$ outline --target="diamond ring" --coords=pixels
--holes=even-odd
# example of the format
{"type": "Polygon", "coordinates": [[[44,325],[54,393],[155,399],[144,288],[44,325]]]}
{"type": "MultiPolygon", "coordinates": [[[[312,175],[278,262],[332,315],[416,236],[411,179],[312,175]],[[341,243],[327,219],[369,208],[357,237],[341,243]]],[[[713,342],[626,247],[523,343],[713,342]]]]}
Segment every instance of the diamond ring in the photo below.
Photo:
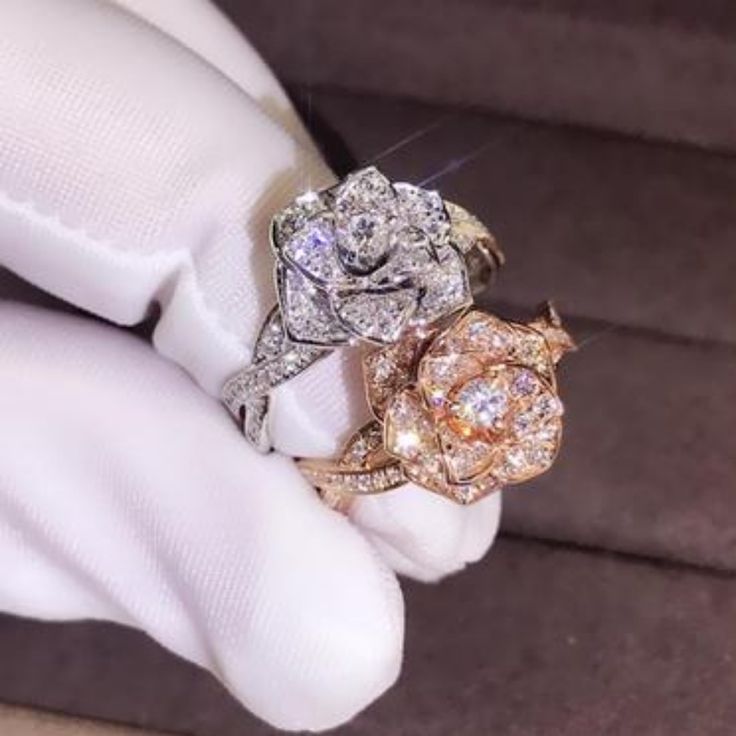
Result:
{"type": "Polygon", "coordinates": [[[409,481],[463,504],[471,503],[506,485],[519,483],[541,474],[553,464],[561,441],[563,407],[558,395],[555,368],[562,355],[575,347],[554,309],[549,304],[541,316],[527,324],[512,323],[477,310],[465,313],[443,329],[410,330],[397,342],[365,355],[363,363],[364,381],[374,418],[351,438],[337,461],[300,459],[299,468],[331,507],[346,510],[355,497],[394,489],[409,481]]]}
{"type": "Polygon", "coordinates": [[[405,183],[392,183],[373,166],[354,172],[333,188],[301,195],[272,219],[270,237],[276,261],[275,276],[279,304],[268,316],[256,341],[253,362],[226,381],[222,394],[223,402],[241,425],[248,441],[263,452],[271,448],[266,424],[270,390],[298,374],[336,347],[361,342],[387,346],[397,341],[406,331],[435,324],[439,320],[467,309],[472,303],[474,288],[481,288],[503,263],[503,255],[489,231],[463,208],[442,199],[438,193],[405,183]]]}

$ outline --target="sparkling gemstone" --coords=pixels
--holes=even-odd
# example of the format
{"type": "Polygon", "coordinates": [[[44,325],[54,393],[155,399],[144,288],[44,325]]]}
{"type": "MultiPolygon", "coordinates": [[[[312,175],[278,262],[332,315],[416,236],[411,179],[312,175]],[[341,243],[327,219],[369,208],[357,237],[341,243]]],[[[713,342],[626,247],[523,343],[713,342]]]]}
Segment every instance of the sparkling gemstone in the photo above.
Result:
{"type": "Polygon", "coordinates": [[[331,221],[326,216],[311,222],[293,236],[283,245],[283,252],[287,260],[294,264],[306,274],[320,283],[325,283],[333,281],[342,275],[335,250],[336,237],[331,221]]]}
{"type": "Polygon", "coordinates": [[[438,408],[444,405],[453,386],[468,380],[482,371],[482,363],[475,357],[468,354],[453,354],[436,356],[428,355],[421,360],[419,371],[419,382],[426,399],[432,407],[438,408]]]}
{"type": "Polygon", "coordinates": [[[378,355],[373,362],[373,373],[374,379],[382,383],[388,380],[393,374],[396,368],[395,364],[391,361],[389,357],[385,355],[378,355]]]}
{"type": "Polygon", "coordinates": [[[462,309],[471,303],[472,297],[465,264],[461,255],[452,246],[447,246],[438,251],[438,260],[422,271],[421,282],[423,293],[416,314],[416,318],[430,323],[440,317],[462,309]]]}
{"type": "Polygon", "coordinates": [[[533,408],[537,416],[542,419],[548,419],[552,417],[557,417],[563,415],[563,407],[561,401],[556,397],[548,393],[546,393],[536,401],[533,408]]]}
{"type": "Polygon", "coordinates": [[[353,294],[339,295],[334,298],[333,303],[337,315],[348,330],[357,336],[380,343],[388,343],[396,341],[414,310],[416,303],[416,292],[412,289],[402,289],[387,292],[371,293],[358,292],[353,294]]]}
{"type": "Polygon", "coordinates": [[[434,244],[441,244],[445,242],[450,229],[450,222],[441,197],[436,191],[430,191],[405,183],[394,184],[402,214],[411,225],[425,232],[434,244]]]}
{"type": "Polygon", "coordinates": [[[385,424],[386,448],[389,452],[406,461],[412,462],[421,459],[423,464],[432,456],[436,454],[438,449],[433,424],[425,411],[419,396],[412,391],[403,391],[394,397],[386,412],[385,424]]]}
{"type": "Polygon", "coordinates": [[[391,254],[387,263],[374,272],[370,277],[371,284],[375,286],[414,282],[423,271],[434,266],[436,262],[436,257],[433,249],[426,235],[421,231],[414,228],[402,228],[395,231],[392,236],[391,254]]]}
{"type": "Polygon", "coordinates": [[[464,482],[485,471],[488,467],[493,457],[493,447],[488,443],[482,440],[475,440],[458,435],[450,426],[443,424],[439,427],[440,440],[442,444],[443,455],[450,476],[454,482],[464,482]]]}
{"type": "Polygon", "coordinates": [[[338,228],[338,252],[341,263],[348,272],[358,275],[365,275],[371,273],[381,266],[387,260],[392,244],[392,228],[390,220],[378,213],[359,212],[339,221],[338,228]]]}
{"type": "Polygon", "coordinates": [[[279,299],[289,336],[293,341],[325,345],[341,345],[348,341],[349,335],[336,321],[326,294],[315,288],[306,278],[291,270],[280,270],[277,279],[279,287],[279,299]]]}
{"type": "Polygon", "coordinates": [[[511,390],[512,394],[516,397],[522,397],[531,395],[538,388],[539,382],[534,373],[529,370],[519,370],[512,383],[511,390]]]}
{"type": "Polygon", "coordinates": [[[470,381],[462,387],[455,397],[451,407],[452,415],[463,425],[469,425],[470,428],[489,429],[497,428],[508,407],[508,392],[498,379],[479,378],[470,381]]]}

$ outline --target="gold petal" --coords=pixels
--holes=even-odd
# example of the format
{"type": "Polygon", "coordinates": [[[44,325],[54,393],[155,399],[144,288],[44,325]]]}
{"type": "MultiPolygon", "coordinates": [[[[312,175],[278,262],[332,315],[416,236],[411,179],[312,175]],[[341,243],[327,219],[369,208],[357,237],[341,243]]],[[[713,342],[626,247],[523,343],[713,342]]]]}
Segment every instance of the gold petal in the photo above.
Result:
{"type": "Polygon", "coordinates": [[[344,448],[339,461],[340,465],[351,468],[364,468],[370,460],[383,450],[383,433],[381,424],[377,421],[373,420],[362,427],[350,437],[344,448]]]}
{"type": "Polygon", "coordinates": [[[392,455],[405,462],[427,464],[435,457],[439,457],[439,446],[433,422],[418,393],[410,389],[406,389],[392,398],[386,409],[384,431],[384,442],[386,450],[392,455]]]}
{"type": "Polygon", "coordinates": [[[434,410],[439,410],[443,408],[450,392],[457,384],[465,382],[482,371],[483,365],[477,357],[469,354],[456,354],[452,355],[426,355],[420,362],[418,373],[418,384],[429,407],[434,410]]]}
{"type": "Polygon", "coordinates": [[[415,380],[416,366],[417,360],[423,349],[428,336],[415,331],[410,331],[398,342],[366,354],[363,359],[363,370],[367,396],[373,412],[378,418],[382,418],[390,399],[415,380]]]}
{"type": "Polygon", "coordinates": [[[548,302],[545,306],[541,315],[527,325],[540,332],[546,339],[550,349],[553,362],[556,364],[565,353],[576,350],[576,345],[572,337],[562,325],[562,321],[557,311],[552,303],[548,302]]]}
{"type": "Polygon", "coordinates": [[[442,423],[439,428],[439,433],[442,452],[449,478],[453,483],[464,483],[475,479],[480,475],[486,472],[493,462],[494,456],[494,447],[484,440],[464,438],[453,431],[449,425],[442,423]]]}
{"type": "Polygon", "coordinates": [[[433,343],[429,353],[435,355],[444,355],[456,353],[473,353],[482,356],[484,363],[491,364],[506,361],[514,340],[514,335],[510,324],[492,315],[475,310],[468,313],[461,318],[433,343]]]}
{"type": "Polygon", "coordinates": [[[494,492],[501,490],[501,485],[499,481],[492,476],[488,475],[472,483],[464,484],[448,484],[446,490],[446,494],[459,503],[466,505],[477,501],[494,492]]]}

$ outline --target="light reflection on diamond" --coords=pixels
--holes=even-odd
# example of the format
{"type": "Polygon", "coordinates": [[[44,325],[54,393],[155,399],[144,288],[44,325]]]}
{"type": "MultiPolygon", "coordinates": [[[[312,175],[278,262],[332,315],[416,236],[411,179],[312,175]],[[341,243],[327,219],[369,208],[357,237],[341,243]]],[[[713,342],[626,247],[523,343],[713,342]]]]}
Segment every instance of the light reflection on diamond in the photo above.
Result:
{"type": "Polygon", "coordinates": [[[505,386],[496,378],[481,377],[472,380],[463,386],[456,395],[450,409],[451,413],[462,425],[466,425],[471,429],[493,429],[498,427],[508,408],[508,394],[505,386]]]}

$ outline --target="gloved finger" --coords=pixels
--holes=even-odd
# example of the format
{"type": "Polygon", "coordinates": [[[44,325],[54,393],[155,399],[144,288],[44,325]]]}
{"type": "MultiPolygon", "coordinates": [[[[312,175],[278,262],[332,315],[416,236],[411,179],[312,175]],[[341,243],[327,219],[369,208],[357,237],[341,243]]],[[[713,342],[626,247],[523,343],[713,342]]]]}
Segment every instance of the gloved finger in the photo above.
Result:
{"type": "Polygon", "coordinates": [[[321,504],[286,457],[262,457],[245,446],[226,416],[175,367],[159,358],[142,340],[82,318],[4,303],[0,307],[0,483],[0,608],[22,615],[49,618],[104,618],[141,628],[172,651],[211,670],[253,712],[283,729],[322,729],[344,722],[387,688],[396,678],[401,658],[403,616],[401,596],[394,576],[350,523],[321,504]]]}
{"type": "MultiPolygon", "coordinates": [[[[469,506],[462,506],[408,483],[399,489],[375,496],[356,499],[350,517],[369,537],[396,572],[421,580],[435,580],[459,570],[483,556],[495,539],[500,519],[500,493],[469,506]]],[[[336,455],[346,438],[367,420],[368,410],[362,386],[360,358],[358,350],[344,350],[332,354],[274,392],[270,420],[274,441],[279,450],[297,457],[328,457],[336,455]]]]}
{"type": "Polygon", "coordinates": [[[397,573],[427,582],[436,581],[447,575],[461,571],[466,565],[482,558],[494,541],[500,523],[501,494],[497,493],[479,501],[471,507],[464,507],[412,484],[408,484],[397,491],[359,499],[350,510],[350,517],[363,531],[381,553],[382,557],[397,573]]]}
{"type": "Polygon", "coordinates": [[[267,232],[270,216],[301,190],[330,183],[333,177],[313,151],[304,149],[222,72],[147,22],[100,0],[8,0],[0,4],[0,26],[3,30],[0,64],[0,262],[39,287],[107,319],[127,325],[142,320],[156,301],[163,311],[153,338],[158,349],[190,372],[207,391],[217,396],[225,379],[248,361],[255,335],[275,299],[267,232]]]}
{"type": "MultiPolygon", "coordinates": [[[[63,5],[52,0],[8,0],[0,5],[0,19],[5,41],[0,50],[0,154],[5,164],[0,171],[0,260],[30,281],[101,316],[126,324],[141,320],[154,300],[163,307],[153,340],[161,352],[185,367],[209,393],[218,394],[224,379],[247,362],[259,324],[275,299],[269,278],[273,263],[264,241],[270,215],[305,186],[327,184],[331,176],[318,159],[306,154],[223,75],[176,43],[163,43],[160,31],[95,0],[71,0],[63,5]],[[42,57],[34,52],[40,43],[45,48],[42,57]]],[[[351,429],[363,403],[355,383],[360,374],[344,368],[356,359],[347,352],[329,358],[277,392],[273,409],[287,418],[292,443],[284,432],[273,432],[279,448],[310,456],[318,440],[321,448],[333,446],[351,429]]],[[[453,557],[446,569],[456,569],[459,563],[453,557]]]]}
{"type": "Polygon", "coordinates": [[[208,0],[116,0],[106,0],[141,18],[157,28],[219,70],[236,84],[302,145],[310,148],[313,143],[295,112],[285,92],[271,71],[258,54],[220,10],[208,0]]]}

